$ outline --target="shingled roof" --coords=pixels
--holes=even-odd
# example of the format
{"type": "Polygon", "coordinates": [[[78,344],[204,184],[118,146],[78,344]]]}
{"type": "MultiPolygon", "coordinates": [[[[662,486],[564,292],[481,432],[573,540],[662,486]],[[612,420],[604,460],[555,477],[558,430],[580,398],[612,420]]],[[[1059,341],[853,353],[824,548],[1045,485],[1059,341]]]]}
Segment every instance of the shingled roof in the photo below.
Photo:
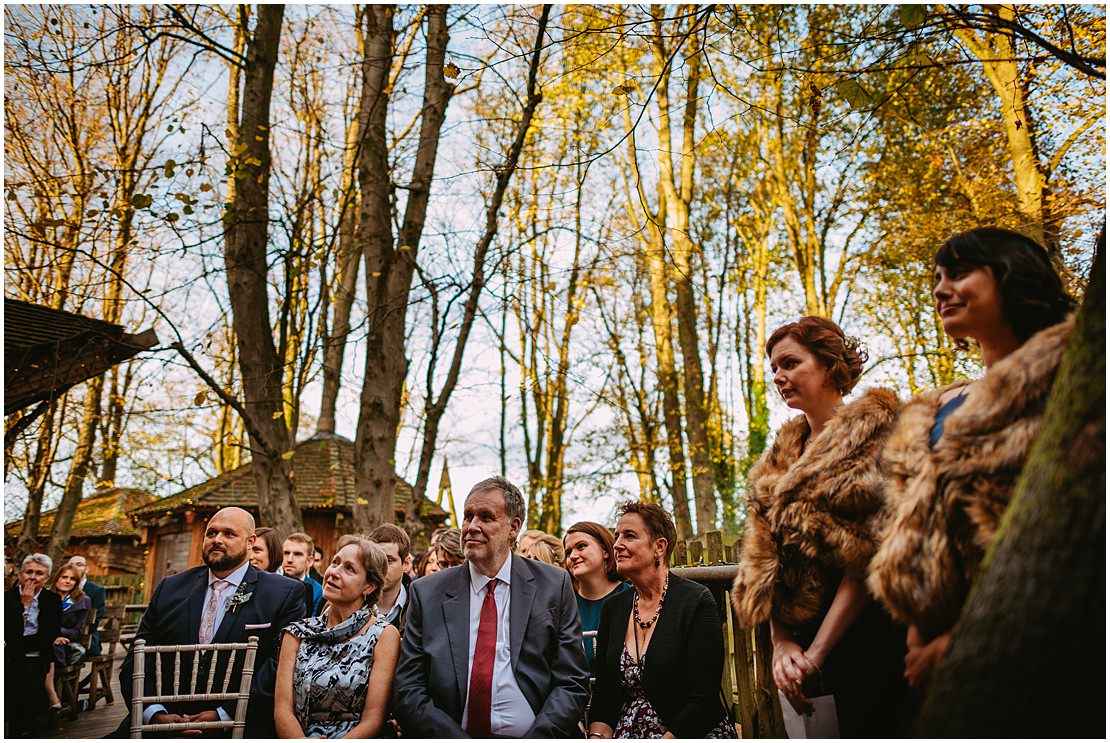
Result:
{"type": "MultiPolygon", "coordinates": [[[[329,508],[351,514],[355,501],[354,468],[354,447],[352,442],[341,437],[318,435],[296,445],[292,459],[294,483],[298,502],[302,509],[329,508]]],[[[256,487],[251,467],[249,463],[181,492],[131,510],[129,515],[138,524],[153,522],[166,515],[183,510],[214,510],[228,506],[255,507],[258,502],[256,487]]],[[[412,498],[412,487],[398,477],[395,486],[395,509],[402,514],[412,498]]],[[[425,497],[421,513],[434,519],[447,517],[447,512],[425,497]]]]}
{"type": "Polygon", "coordinates": [[[158,341],[153,329],[132,336],[120,325],[6,297],[4,303],[4,344],[5,366],[4,401],[5,416],[36,403],[56,398],[72,386],[103,373],[114,365],[156,345],[158,341]]]}
{"type": "MultiPolygon", "coordinates": [[[[79,503],[74,518],[71,534],[73,539],[115,536],[140,536],[127,514],[130,509],[140,507],[156,499],[155,495],[141,489],[112,487],[100,489],[79,503]]],[[[52,532],[57,509],[53,509],[42,514],[39,529],[39,536],[47,536],[52,532]]],[[[9,536],[17,536],[22,526],[23,519],[5,524],[5,530],[9,536]]]]}

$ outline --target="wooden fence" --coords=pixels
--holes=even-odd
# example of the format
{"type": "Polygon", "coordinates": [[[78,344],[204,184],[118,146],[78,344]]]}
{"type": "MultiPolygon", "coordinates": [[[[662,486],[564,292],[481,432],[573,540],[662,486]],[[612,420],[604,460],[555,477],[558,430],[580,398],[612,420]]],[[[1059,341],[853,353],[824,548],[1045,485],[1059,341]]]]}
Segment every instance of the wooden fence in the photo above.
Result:
{"type": "Polygon", "coordinates": [[[726,662],[722,677],[722,689],[731,705],[732,719],[738,725],[741,736],[747,738],[786,738],[778,694],[771,675],[772,652],[769,625],[765,623],[749,631],[739,627],[731,607],[731,589],[737,572],[740,553],[740,541],[735,541],[726,552],[723,535],[713,530],[697,540],[678,541],[672,553],[671,566],[676,575],[707,585],[717,603],[726,649],[726,662]],[[726,555],[732,559],[726,563],[726,555]]]}
{"type": "Polygon", "coordinates": [[[92,581],[104,587],[106,594],[106,603],[110,605],[123,604],[121,605],[140,603],[144,600],[144,579],[142,575],[98,575],[100,576],[89,576],[92,581]]]}

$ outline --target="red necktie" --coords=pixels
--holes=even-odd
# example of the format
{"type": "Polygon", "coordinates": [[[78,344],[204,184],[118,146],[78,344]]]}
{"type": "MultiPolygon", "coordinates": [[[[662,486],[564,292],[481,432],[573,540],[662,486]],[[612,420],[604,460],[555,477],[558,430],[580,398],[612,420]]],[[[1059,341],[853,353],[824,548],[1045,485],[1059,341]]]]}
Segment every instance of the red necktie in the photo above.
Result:
{"type": "Polygon", "coordinates": [[[467,731],[472,738],[489,738],[491,734],[491,715],[492,685],[497,639],[497,609],[494,592],[498,579],[491,579],[487,585],[487,594],[482,606],[469,686],[468,715],[467,731]]]}

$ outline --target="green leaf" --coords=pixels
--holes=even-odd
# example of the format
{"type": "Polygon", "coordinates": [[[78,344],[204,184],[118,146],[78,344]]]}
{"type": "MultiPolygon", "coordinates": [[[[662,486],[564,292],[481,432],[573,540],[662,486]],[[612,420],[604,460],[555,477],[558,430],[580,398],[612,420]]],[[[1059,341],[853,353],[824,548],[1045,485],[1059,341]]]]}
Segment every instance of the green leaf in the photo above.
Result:
{"type": "Polygon", "coordinates": [[[846,79],[837,83],[837,91],[842,98],[854,109],[865,109],[869,107],[873,104],[873,97],[859,82],[853,79],[846,79]]]}
{"type": "Polygon", "coordinates": [[[899,19],[904,26],[911,29],[915,28],[921,25],[926,21],[928,14],[928,10],[926,5],[918,4],[900,4],[898,7],[898,13],[899,19]]]}

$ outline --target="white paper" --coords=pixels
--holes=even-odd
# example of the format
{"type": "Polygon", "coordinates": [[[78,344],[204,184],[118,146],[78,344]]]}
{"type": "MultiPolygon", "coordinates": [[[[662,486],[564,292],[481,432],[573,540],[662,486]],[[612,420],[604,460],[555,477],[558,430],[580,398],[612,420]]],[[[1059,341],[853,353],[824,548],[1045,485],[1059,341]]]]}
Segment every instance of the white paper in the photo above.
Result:
{"type": "Polygon", "coordinates": [[[780,689],[779,696],[787,736],[792,739],[833,738],[839,738],[838,722],[834,697],[830,695],[811,698],[814,709],[813,713],[808,715],[797,713],[785,695],[780,689]]]}

